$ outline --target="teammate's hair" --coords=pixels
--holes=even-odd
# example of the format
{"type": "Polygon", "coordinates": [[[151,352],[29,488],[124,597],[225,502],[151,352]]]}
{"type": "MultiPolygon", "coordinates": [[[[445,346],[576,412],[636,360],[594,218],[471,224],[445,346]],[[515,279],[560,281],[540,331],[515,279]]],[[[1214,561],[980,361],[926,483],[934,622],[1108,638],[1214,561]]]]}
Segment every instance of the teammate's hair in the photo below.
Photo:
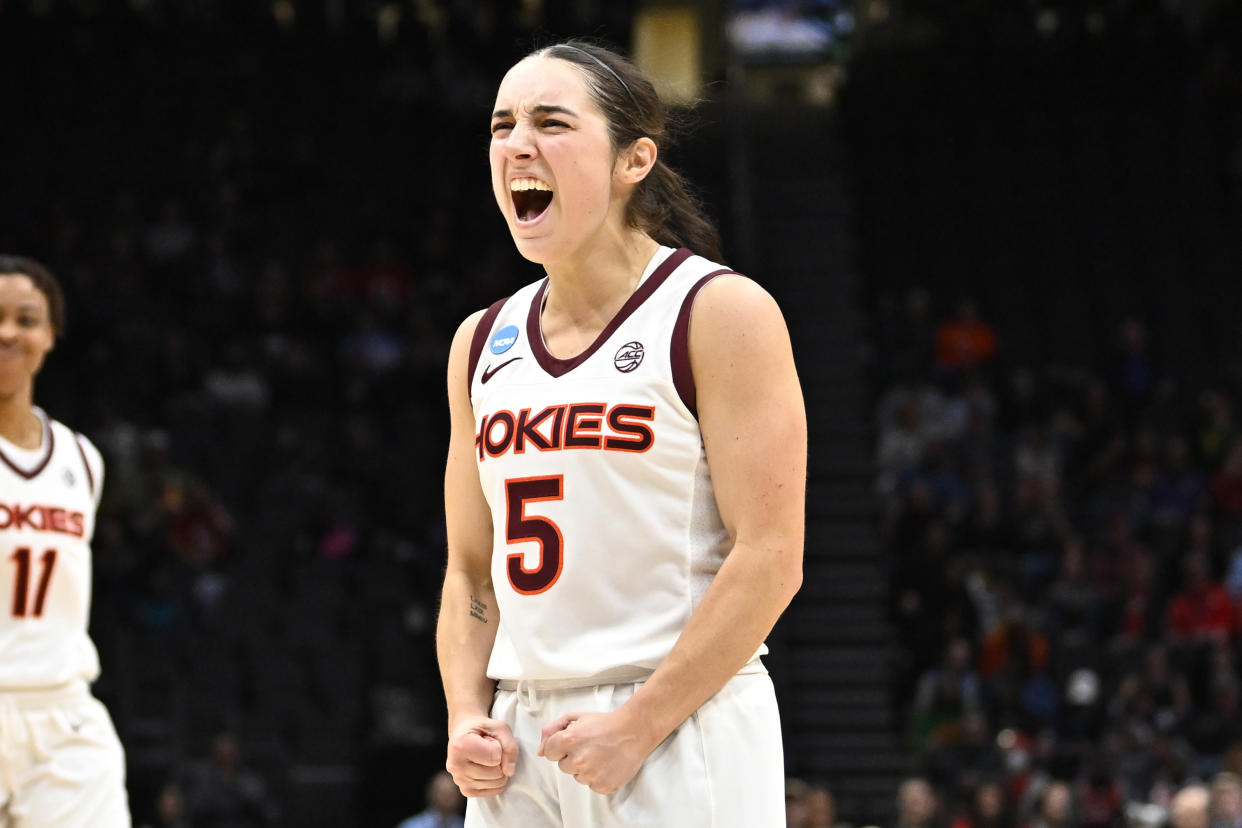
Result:
{"type": "Polygon", "coordinates": [[[572,39],[536,50],[531,55],[556,58],[574,64],[587,76],[589,91],[606,118],[613,147],[619,151],[643,136],[650,138],[657,146],[657,160],[651,171],[636,187],[626,208],[626,220],[629,226],[642,230],[661,244],[673,247],[686,247],[698,254],[715,261],[721,261],[722,255],[719,232],[681,175],[662,160],[663,152],[673,139],[671,124],[673,117],[646,75],[629,59],[604,46],[581,39],[572,39]]]}
{"type": "Polygon", "coordinates": [[[0,274],[17,274],[27,276],[38,290],[45,296],[48,304],[50,321],[56,338],[60,338],[64,333],[66,322],[65,302],[63,292],[59,283],[48,268],[31,258],[18,255],[0,254],[0,274]]]}

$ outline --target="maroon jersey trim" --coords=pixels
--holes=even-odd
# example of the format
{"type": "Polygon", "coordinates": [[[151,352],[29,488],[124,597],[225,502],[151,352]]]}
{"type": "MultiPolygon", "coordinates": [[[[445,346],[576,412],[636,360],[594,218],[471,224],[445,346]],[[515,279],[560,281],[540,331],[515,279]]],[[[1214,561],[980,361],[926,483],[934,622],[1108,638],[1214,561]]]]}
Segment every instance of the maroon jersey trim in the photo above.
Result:
{"type": "Polygon", "coordinates": [[[697,393],[689,356],[689,324],[694,301],[699,291],[710,281],[719,276],[735,272],[725,268],[710,273],[699,279],[688,291],[679,310],[673,331],[670,350],[670,354],[673,382],[680,398],[697,420],[697,393]]]}
{"type": "Polygon", "coordinates": [[[548,284],[546,279],[534,296],[529,310],[526,328],[533,356],[546,373],[554,377],[560,377],[579,365],[592,356],[629,316],[688,258],[694,254],[685,247],[671,253],[634,292],[590,346],[578,355],[568,359],[559,359],[546,350],[540,324],[540,313],[548,284]]]}
{"type": "Polygon", "coordinates": [[[90,467],[86,452],[82,442],[84,438],[80,433],[75,433],[75,441],[81,457],[86,475],[88,485],[92,498],[96,497],[95,479],[90,467]]]}
{"type": "Polygon", "coordinates": [[[5,454],[2,448],[0,448],[0,457],[9,468],[20,476],[28,480],[32,479],[39,475],[49,463],[54,451],[54,431],[49,420],[36,409],[42,423],[46,438],[44,455],[35,467],[28,472],[14,463],[12,459],[5,454]]]}
{"type": "Polygon", "coordinates": [[[494,323],[504,305],[508,301],[508,297],[496,301],[487,309],[479,320],[473,335],[469,352],[469,357],[467,377],[467,392],[469,396],[481,356],[494,323]]]}

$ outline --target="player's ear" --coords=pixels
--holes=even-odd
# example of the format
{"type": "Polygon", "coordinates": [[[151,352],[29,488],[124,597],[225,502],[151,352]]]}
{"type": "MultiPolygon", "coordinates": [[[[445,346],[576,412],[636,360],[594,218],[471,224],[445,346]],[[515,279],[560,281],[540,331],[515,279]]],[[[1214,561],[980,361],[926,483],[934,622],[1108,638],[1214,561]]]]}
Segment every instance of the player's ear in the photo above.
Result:
{"type": "Polygon", "coordinates": [[[643,180],[653,168],[658,156],[658,150],[656,144],[649,138],[645,136],[637,139],[620,153],[613,171],[621,182],[633,185],[643,180]]]}

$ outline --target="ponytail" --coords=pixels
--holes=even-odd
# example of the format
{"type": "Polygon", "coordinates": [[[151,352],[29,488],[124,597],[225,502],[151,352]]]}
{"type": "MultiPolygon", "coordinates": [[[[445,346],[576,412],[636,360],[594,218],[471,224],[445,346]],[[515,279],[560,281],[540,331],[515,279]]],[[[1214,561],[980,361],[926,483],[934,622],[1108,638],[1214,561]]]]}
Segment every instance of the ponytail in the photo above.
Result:
{"type": "MultiPolygon", "coordinates": [[[[668,110],[649,79],[632,61],[607,48],[582,40],[572,40],[539,50],[535,53],[572,63],[587,75],[590,92],[606,118],[614,150],[620,151],[642,137],[649,137],[657,146],[657,156],[665,151],[671,139],[668,110]]],[[[626,210],[627,225],[646,233],[659,243],[671,247],[685,247],[697,254],[717,262],[722,258],[720,234],[681,175],[658,159],[645,179],[635,187],[626,210]]]]}

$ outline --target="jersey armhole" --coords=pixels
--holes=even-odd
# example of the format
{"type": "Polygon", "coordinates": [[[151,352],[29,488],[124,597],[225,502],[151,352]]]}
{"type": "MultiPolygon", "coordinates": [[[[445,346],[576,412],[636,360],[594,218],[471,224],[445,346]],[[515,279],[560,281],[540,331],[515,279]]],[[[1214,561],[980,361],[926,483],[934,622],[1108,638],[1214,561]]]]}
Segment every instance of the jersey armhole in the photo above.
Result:
{"type": "Polygon", "coordinates": [[[81,433],[75,432],[74,434],[75,440],[84,468],[89,489],[93,500],[98,501],[98,494],[95,476],[83,442],[85,438],[81,433]]]}
{"type": "Polygon", "coordinates": [[[472,337],[469,353],[467,380],[467,393],[469,398],[473,384],[473,379],[491,328],[495,320],[509,298],[505,297],[493,303],[483,314],[478,321],[477,325],[472,337]]]}
{"type": "Polygon", "coordinates": [[[673,382],[679,397],[694,417],[698,419],[696,388],[689,356],[689,326],[693,305],[698,293],[709,282],[720,275],[732,275],[736,272],[723,267],[700,278],[688,291],[681,304],[673,330],[670,352],[673,382]]]}

